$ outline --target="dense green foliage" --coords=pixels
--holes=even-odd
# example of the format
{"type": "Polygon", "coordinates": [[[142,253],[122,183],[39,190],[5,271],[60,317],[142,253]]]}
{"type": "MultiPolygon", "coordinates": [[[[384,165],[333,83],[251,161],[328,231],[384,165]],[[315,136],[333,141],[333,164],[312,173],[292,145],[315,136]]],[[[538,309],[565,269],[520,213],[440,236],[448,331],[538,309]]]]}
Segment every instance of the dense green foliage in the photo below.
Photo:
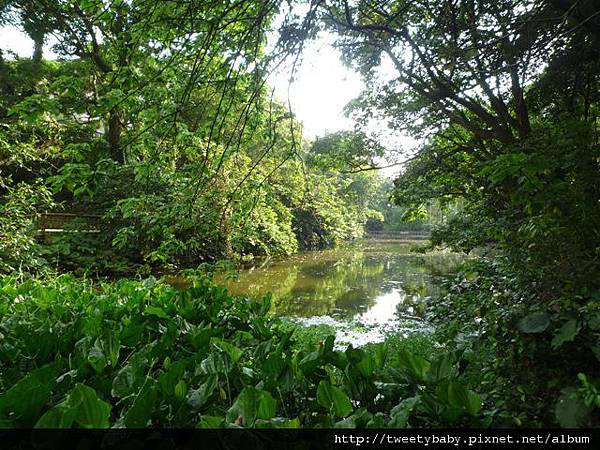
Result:
{"type": "Polygon", "coordinates": [[[496,258],[494,262],[484,261],[471,261],[465,267],[463,272],[447,282],[448,293],[433,306],[433,313],[438,327],[437,338],[465,351],[465,359],[469,361],[466,377],[469,384],[478,385],[482,392],[486,392],[489,406],[499,411],[497,422],[506,426],[543,426],[556,423],[564,427],[579,427],[597,424],[600,404],[600,398],[597,394],[598,339],[600,312],[597,300],[581,305],[581,298],[574,297],[567,303],[564,299],[552,302],[550,309],[539,299],[533,308],[532,289],[517,288],[513,280],[517,275],[504,258],[496,258]]]}
{"type": "Polygon", "coordinates": [[[72,427],[95,428],[113,426],[141,427],[152,426],[206,427],[229,426],[264,427],[334,426],[339,427],[398,427],[428,425],[453,426],[462,425],[481,426],[491,422],[492,416],[482,412],[481,398],[461,382],[461,352],[443,353],[431,360],[402,348],[380,344],[367,349],[335,350],[333,335],[316,345],[305,339],[298,341],[290,327],[268,317],[269,296],[259,301],[229,296],[224,289],[198,278],[190,288],[181,292],[152,278],[137,282],[126,281],[100,286],[62,275],[49,284],[33,280],[18,284],[11,278],[3,278],[0,285],[0,368],[0,425],[4,427],[72,427]]]}
{"type": "MultiPolygon", "coordinates": [[[[300,123],[280,104],[270,98],[262,77],[268,60],[263,53],[266,26],[277,9],[275,3],[247,2],[227,10],[222,2],[192,5],[186,10],[179,2],[162,2],[159,8],[146,2],[120,2],[105,11],[104,1],[46,3],[34,16],[61,40],[55,51],[70,58],[56,61],[0,58],[0,194],[2,213],[1,271],[38,270],[49,267],[103,274],[122,274],[191,267],[225,258],[290,254],[302,248],[320,248],[361,236],[366,220],[375,214],[370,201],[383,182],[374,172],[349,174],[317,160],[323,153],[302,139],[300,123]],[[43,242],[35,239],[44,222],[39,220],[43,212],[99,216],[98,233],[61,233],[43,242]],[[169,19],[172,14],[185,16],[183,29],[169,19]],[[223,26],[217,36],[210,30],[221,21],[223,26]],[[102,35],[102,43],[98,43],[94,28],[102,35]]],[[[89,223],[69,219],[57,228],[88,231],[89,223]]],[[[17,16],[31,13],[27,2],[9,2],[17,16]]]]}
{"type": "Polygon", "coordinates": [[[221,260],[288,255],[301,249],[320,248],[360,237],[365,230],[402,229],[404,219],[416,219],[420,228],[435,224],[429,248],[441,247],[481,256],[452,281],[431,311],[445,350],[430,360],[403,350],[401,345],[335,351],[330,337],[315,349],[299,346],[291,332],[265,316],[269,302],[234,298],[203,279],[183,293],[154,282],[121,281],[97,290],[85,282],[63,277],[48,283],[3,279],[0,308],[0,424],[5,426],[222,425],[266,426],[599,425],[600,383],[600,140],[600,14],[593,0],[297,1],[286,16],[281,2],[272,0],[223,1],[61,0],[1,0],[0,25],[16,22],[35,42],[32,59],[0,57],[0,273],[53,271],[112,276],[172,272],[221,260]],[[358,128],[305,142],[298,120],[267,91],[267,73],[287,56],[296,56],[321,29],[332,33],[345,62],[364,77],[367,90],[347,107],[358,128]],[[372,170],[387,151],[370,131],[383,123],[422,142],[410,156],[392,187],[372,170]],[[80,218],[60,223],[61,234],[39,236],[46,212],[66,212],[80,218]],[[58,40],[56,61],[43,60],[43,43],[50,33],[58,40]],[[274,23],[281,23],[278,43],[267,53],[267,35],[274,23]]]}

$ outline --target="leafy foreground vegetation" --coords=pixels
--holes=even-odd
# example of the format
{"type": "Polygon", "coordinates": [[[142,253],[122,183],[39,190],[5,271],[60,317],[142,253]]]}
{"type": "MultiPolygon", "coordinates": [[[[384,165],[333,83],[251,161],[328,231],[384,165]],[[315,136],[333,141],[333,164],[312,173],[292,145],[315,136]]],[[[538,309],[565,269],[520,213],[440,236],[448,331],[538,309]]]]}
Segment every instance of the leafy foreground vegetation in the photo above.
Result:
{"type": "Polygon", "coordinates": [[[600,333],[600,299],[581,305],[581,297],[557,299],[548,307],[541,301],[535,309],[530,306],[533,289],[517,289],[509,275],[512,270],[504,259],[496,257],[493,262],[482,260],[470,261],[459,274],[446,282],[448,293],[432,305],[432,314],[437,325],[436,338],[451,348],[464,350],[464,358],[468,363],[464,379],[467,385],[477,386],[478,391],[486,393],[486,401],[495,408],[496,423],[512,426],[547,426],[557,424],[566,428],[597,426],[600,421],[600,392],[598,388],[598,363],[600,352],[598,337],[600,333]]]}
{"type": "Polygon", "coordinates": [[[180,291],[150,278],[143,281],[126,281],[98,286],[63,275],[50,283],[31,280],[19,284],[7,277],[0,283],[0,368],[0,425],[4,427],[144,427],[148,426],[205,427],[241,426],[248,427],[404,427],[409,425],[486,426],[493,418],[482,410],[481,397],[464,385],[461,374],[461,352],[444,353],[432,361],[404,350],[396,351],[391,359],[386,344],[374,345],[367,351],[350,347],[343,351],[335,349],[332,335],[316,346],[295,340],[294,330],[267,315],[270,304],[268,296],[260,301],[230,297],[224,289],[200,278],[188,290],[180,291]]]}

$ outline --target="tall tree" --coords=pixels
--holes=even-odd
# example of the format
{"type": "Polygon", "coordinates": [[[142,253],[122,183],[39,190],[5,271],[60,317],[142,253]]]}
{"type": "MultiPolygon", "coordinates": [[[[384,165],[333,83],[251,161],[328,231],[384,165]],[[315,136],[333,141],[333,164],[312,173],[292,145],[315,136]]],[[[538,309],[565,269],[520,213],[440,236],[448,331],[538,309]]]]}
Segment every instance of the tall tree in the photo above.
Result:
{"type": "MultiPolygon", "coordinates": [[[[587,26],[597,22],[600,12],[597,2],[581,1],[506,0],[372,1],[327,0],[312,3],[312,11],[296,24],[298,30],[313,27],[327,28],[337,34],[336,45],[341,49],[345,62],[362,73],[368,88],[349,108],[362,125],[374,117],[383,118],[393,129],[405,131],[420,139],[423,144],[396,182],[395,201],[403,206],[419,208],[429,199],[440,199],[444,205],[463,198],[463,213],[457,216],[455,225],[447,227],[446,239],[463,242],[458,247],[467,250],[480,244],[501,247],[526,276],[546,286],[571,286],[575,277],[583,288],[591,283],[590,272],[599,265],[595,254],[600,238],[592,229],[598,228],[598,190],[591,187],[600,184],[597,167],[598,144],[597,131],[598,54],[595,28],[587,26]],[[579,258],[582,270],[562,270],[566,265],[573,266],[579,258]],[[576,54],[585,70],[572,70],[576,54]],[[569,228],[573,233],[557,232],[569,228]],[[584,221],[572,217],[588,217],[584,221]]],[[[293,40],[298,33],[286,33],[293,40]]]]}
{"type": "Polygon", "coordinates": [[[2,0],[0,3],[0,16],[4,18],[0,20],[0,24],[5,24],[19,22],[23,30],[32,40],[34,44],[32,59],[37,67],[43,58],[43,48],[46,37],[55,27],[49,16],[44,13],[40,6],[39,2],[32,0],[2,0]]]}
{"type": "MultiPolygon", "coordinates": [[[[52,31],[58,40],[57,49],[59,54],[91,61],[96,75],[94,97],[100,101],[98,112],[106,114],[106,138],[111,156],[118,163],[124,163],[127,144],[123,141],[125,130],[133,131],[130,106],[135,96],[143,89],[163,83],[162,75],[169,71],[179,72],[183,84],[173,93],[172,108],[168,108],[155,123],[176,122],[177,117],[184,113],[197,86],[212,77],[221,78],[220,82],[212,81],[223,90],[224,97],[238,76],[252,70],[251,64],[258,70],[260,64],[255,64],[264,43],[266,27],[277,8],[276,2],[259,0],[248,2],[200,2],[195,0],[154,2],[140,1],[112,1],[102,0],[57,2],[53,0],[16,0],[9,3],[23,19],[23,26],[38,43],[43,41],[43,36],[52,31]],[[151,61],[156,64],[155,70],[143,70],[151,67],[151,61]]],[[[224,104],[214,115],[214,121],[218,123],[222,119],[224,104]]]]}

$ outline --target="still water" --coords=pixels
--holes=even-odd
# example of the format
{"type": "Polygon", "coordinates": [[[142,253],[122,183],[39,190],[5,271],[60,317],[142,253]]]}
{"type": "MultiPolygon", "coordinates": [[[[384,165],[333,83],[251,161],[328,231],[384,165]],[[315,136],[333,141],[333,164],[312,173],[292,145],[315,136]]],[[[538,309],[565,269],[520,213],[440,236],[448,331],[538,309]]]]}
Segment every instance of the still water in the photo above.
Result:
{"type": "Polygon", "coordinates": [[[272,292],[272,313],[279,316],[289,317],[305,325],[331,325],[336,331],[338,342],[356,345],[383,340],[386,332],[395,331],[406,333],[431,330],[430,326],[425,319],[428,301],[439,292],[441,279],[451,273],[461,260],[460,256],[449,254],[433,254],[423,255],[411,253],[410,248],[415,242],[401,241],[380,241],[368,240],[358,246],[351,248],[304,252],[284,259],[268,261],[243,269],[236,280],[218,280],[233,294],[261,297],[268,292],[272,292]]]}

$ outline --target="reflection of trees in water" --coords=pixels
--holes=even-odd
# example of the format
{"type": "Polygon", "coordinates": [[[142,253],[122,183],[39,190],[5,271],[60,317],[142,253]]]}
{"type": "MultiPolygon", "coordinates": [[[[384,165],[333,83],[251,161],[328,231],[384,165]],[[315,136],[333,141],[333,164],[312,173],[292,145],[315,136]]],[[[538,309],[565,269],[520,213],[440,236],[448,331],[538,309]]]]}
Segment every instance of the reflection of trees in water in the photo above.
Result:
{"type": "Polygon", "coordinates": [[[399,281],[399,287],[402,300],[397,306],[397,315],[402,316],[411,316],[424,317],[428,298],[438,296],[440,288],[435,279],[452,272],[453,268],[460,262],[462,258],[453,258],[446,255],[428,255],[424,256],[408,255],[400,255],[392,256],[386,264],[388,268],[387,272],[393,281],[399,281]]]}
{"type": "Polygon", "coordinates": [[[406,261],[404,264],[404,274],[411,279],[419,276],[419,280],[423,280],[429,285],[428,288],[432,286],[431,280],[435,278],[443,277],[456,272],[457,266],[464,262],[464,257],[457,255],[434,254],[432,255],[414,255],[406,256],[406,261]]]}
{"type": "Polygon", "coordinates": [[[298,274],[298,266],[289,265],[284,269],[280,267],[270,267],[261,269],[242,272],[238,281],[220,281],[220,283],[225,285],[232,294],[237,295],[244,295],[249,297],[258,298],[263,297],[267,292],[278,293],[284,295],[292,291],[297,282],[298,274]]]}
{"type": "Polygon", "coordinates": [[[269,291],[273,292],[273,313],[280,315],[300,316],[329,315],[335,312],[339,315],[352,315],[365,311],[374,306],[376,299],[383,294],[398,291],[403,300],[398,306],[398,314],[423,316],[427,298],[435,294],[438,288],[431,280],[439,275],[448,273],[457,262],[445,255],[421,256],[402,254],[392,252],[344,251],[327,251],[306,253],[259,268],[246,270],[241,275],[239,282],[228,283],[231,292],[259,297],[269,291]]]}
{"type": "Polygon", "coordinates": [[[336,305],[337,309],[340,310],[355,312],[364,309],[368,309],[374,302],[375,297],[379,294],[380,288],[377,286],[371,285],[373,286],[356,286],[343,293],[337,300],[336,305]]]}
{"type": "Polygon", "coordinates": [[[396,310],[397,315],[401,317],[414,317],[412,316],[420,317],[424,317],[427,301],[427,297],[415,295],[404,295],[403,300],[397,305],[396,310]]]}
{"type": "Polygon", "coordinates": [[[277,314],[305,316],[330,314],[337,310],[352,310],[372,306],[374,299],[380,290],[378,282],[384,269],[383,263],[366,262],[363,254],[358,252],[333,261],[317,261],[296,268],[298,275],[295,286],[288,293],[275,292],[274,310],[277,314]]]}
{"type": "Polygon", "coordinates": [[[428,284],[422,275],[419,280],[415,280],[405,279],[402,285],[402,291],[408,295],[406,296],[413,296],[422,297],[426,295],[428,288],[428,284]]]}
{"type": "Polygon", "coordinates": [[[441,294],[442,289],[439,280],[455,272],[457,268],[465,259],[460,255],[434,254],[432,255],[422,255],[414,256],[410,265],[416,270],[409,270],[404,274],[403,291],[409,296],[405,302],[398,306],[398,313],[402,315],[413,311],[415,315],[420,317],[424,316],[428,298],[437,297],[441,294]]]}

